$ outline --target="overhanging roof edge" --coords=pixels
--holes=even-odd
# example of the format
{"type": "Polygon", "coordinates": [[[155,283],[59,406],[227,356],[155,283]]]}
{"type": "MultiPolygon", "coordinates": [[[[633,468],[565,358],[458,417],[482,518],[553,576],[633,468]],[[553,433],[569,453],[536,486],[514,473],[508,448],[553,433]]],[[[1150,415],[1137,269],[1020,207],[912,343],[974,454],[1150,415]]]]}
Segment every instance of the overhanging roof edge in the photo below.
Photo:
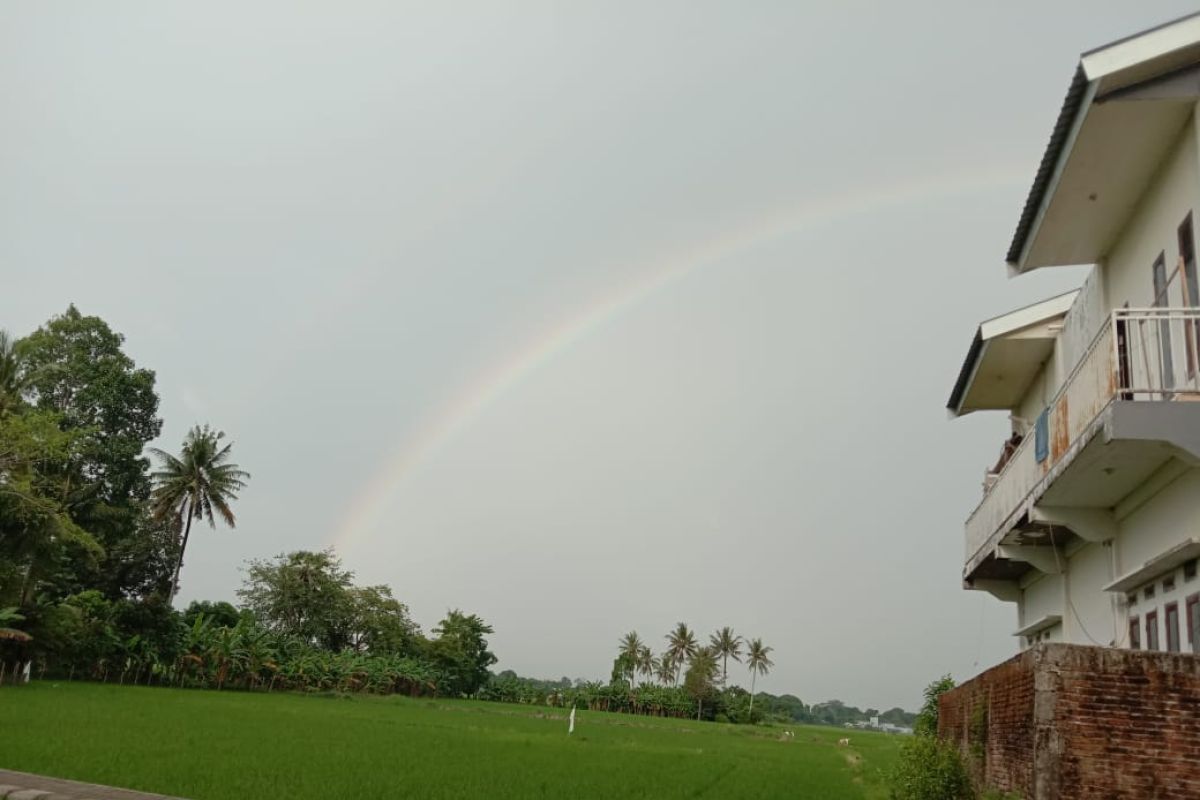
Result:
{"type": "Polygon", "coordinates": [[[1026,200],[1006,257],[1007,263],[1018,269],[1028,240],[1045,200],[1047,191],[1056,172],[1064,150],[1082,107],[1089,81],[1080,63],[1076,69],[1026,200]]]}

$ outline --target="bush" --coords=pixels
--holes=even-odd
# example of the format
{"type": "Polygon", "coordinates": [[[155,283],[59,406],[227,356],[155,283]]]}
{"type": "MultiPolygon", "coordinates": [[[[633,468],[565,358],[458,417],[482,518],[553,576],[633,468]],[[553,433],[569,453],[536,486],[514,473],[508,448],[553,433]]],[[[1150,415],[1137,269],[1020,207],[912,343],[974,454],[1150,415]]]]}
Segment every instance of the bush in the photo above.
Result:
{"type": "Polygon", "coordinates": [[[965,764],[956,748],[933,737],[919,735],[912,737],[903,745],[900,760],[891,777],[891,799],[896,800],[973,800],[975,795],[965,764]]]}

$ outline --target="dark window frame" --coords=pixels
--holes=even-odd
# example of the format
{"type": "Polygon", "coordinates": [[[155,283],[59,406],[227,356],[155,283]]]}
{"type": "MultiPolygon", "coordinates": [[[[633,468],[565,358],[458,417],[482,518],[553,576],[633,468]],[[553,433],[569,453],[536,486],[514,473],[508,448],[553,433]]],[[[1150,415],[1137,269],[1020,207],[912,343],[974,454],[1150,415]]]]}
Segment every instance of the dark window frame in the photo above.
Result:
{"type": "Polygon", "coordinates": [[[1158,613],[1156,609],[1145,614],[1146,650],[1151,651],[1159,651],[1158,613]]]}
{"type": "MultiPolygon", "coordinates": [[[[1175,370],[1170,320],[1161,318],[1158,325],[1158,356],[1160,373],[1157,391],[1162,393],[1163,399],[1168,399],[1174,386],[1175,370]]],[[[1153,308],[1166,308],[1170,307],[1169,290],[1171,278],[1166,269],[1165,251],[1160,251],[1152,265],[1152,278],[1154,295],[1153,308]]],[[[1145,388],[1155,391],[1155,387],[1149,386],[1145,388]]]]}
{"type": "Polygon", "coordinates": [[[1181,652],[1181,644],[1179,628],[1179,608],[1177,602],[1171,602],[1164,605],[1164,623],[1166,638],[1166,651],[1176,653],[1181,652]]]}
{"type": "Polygon", "coordinates": [[[1185,623],[1187,630],[1187,638],[1192,647],[1193,652],[1200,653],[1200,642],[1196,641],[1194,632],[1200,619],[1200,591],[1189,596],[1185,600],[1185,623]]]}
{"type": "Polygon", "coordinates": [[[1141,638],[1140,619],[1138,615],[1134,615],[1129,618],[1129,634],[1130,638],[1129,645],[1132,650],[1141,650],[1141,638]]]}
{"type": "MultiPolygon", "coordinates": [[[[1181,264],[1180,273],[1184,307],[1192,308],[1200,307],[1200,283],[1198,283],[1193,215],[1190,209],[1177,229],[1177,238],[1181,264]]],[[[1185,322],[1185,331],[1187,366],[1187,379],[1195,377],[1197,366],[1197,341],[1200,329],[1195,321],[1185,322]]]]}

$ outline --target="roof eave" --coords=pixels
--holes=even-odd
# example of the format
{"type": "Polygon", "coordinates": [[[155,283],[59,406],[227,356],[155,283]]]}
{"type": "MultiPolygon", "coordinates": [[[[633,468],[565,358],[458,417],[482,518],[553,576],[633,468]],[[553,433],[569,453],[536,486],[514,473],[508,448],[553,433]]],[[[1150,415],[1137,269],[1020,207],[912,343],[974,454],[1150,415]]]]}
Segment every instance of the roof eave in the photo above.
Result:
{"type": "Polygon", "coordinates": [[[1015,233],[1005,258],[1012,272],[1022,272],[1029,245],[1043,215],[1045,206],[1056,177],[1062,172],[1062,163],[1069,150],[1068,146],[1078,129],[1081,112],[1085,110],[1090,84],[1082,65],[1078,65],[1076,69],[1025,203],[1015,233]]]}
{"type": "Polygon", "coordinates": [[[974,375],[978,368],[979,358],[984,346],[984,341],[982,335],[982,328],[978,328],[960,370],[947,403],[947,409],[953,417],[960,416],[962,401],[974,375]]]}

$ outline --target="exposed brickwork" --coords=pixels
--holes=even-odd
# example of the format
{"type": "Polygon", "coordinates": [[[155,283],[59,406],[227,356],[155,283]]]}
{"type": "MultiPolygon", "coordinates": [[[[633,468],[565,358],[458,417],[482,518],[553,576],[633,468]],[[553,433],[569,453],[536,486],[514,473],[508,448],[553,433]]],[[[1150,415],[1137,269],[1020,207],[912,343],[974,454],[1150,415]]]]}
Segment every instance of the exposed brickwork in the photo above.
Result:
{"type": "Polygon", "coordinates": [[[1200,798],[1200,656],[1141,652],[1058,644],[1041,644],[985,672],[942,697],[939,714],[940,736],[959,745],[981,784],[1036,800],[1111,800],[1117,798],[1160,798],[1167,800],[1200,798]]]}

